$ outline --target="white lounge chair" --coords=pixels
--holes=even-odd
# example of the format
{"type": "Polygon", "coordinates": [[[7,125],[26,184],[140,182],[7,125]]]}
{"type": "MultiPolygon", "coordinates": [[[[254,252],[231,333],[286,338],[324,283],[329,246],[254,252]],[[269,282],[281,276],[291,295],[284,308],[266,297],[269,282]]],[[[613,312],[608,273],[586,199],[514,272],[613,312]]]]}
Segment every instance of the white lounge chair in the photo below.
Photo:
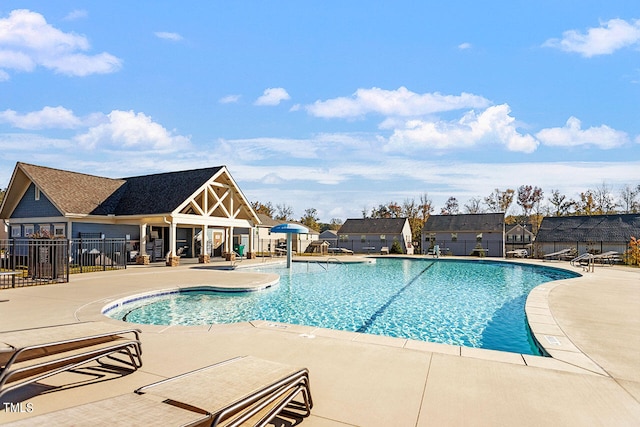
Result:
{"type": "Polygon", "coordinates": [[[527,249],[515,249],[517,250],[508,251],[506,252],[507,256],[512,255],[510,256],[521,258],[525,258],[528,256],[528,252],[527,249]]]}
{"type": "Polygon", "coordinates": [[[565,248],[565,249],[544,255],[543,258],[546,260],[553,260],[551,259],[559,260],[562,256],[566,256],[573,250],[569,248],[565,248]]]}

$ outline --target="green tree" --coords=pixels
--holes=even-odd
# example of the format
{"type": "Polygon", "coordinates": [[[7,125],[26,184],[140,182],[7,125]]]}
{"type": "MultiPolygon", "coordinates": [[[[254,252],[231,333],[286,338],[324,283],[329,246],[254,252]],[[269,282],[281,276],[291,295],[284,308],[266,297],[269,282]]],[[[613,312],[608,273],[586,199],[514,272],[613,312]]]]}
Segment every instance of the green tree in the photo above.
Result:
{"type": "Polygon", "coordinates": [[[269,217],[269,218],[273,218],[274,213],[274,209],[272,203],[268,202],[264,204],[258,201],[254,202],[252,202],[251,205],[255,212],[258,213],[263,214],[269,217]]]}
{"type": "Polygon", "coordinates": [[[305,210],[304,215],[300,218],[300,222],[304,225],[310,229],[318,231],[320,227],[317,221],[319,220],[317,214],[317,210],[314,208],[309,208],[305,210]]]}

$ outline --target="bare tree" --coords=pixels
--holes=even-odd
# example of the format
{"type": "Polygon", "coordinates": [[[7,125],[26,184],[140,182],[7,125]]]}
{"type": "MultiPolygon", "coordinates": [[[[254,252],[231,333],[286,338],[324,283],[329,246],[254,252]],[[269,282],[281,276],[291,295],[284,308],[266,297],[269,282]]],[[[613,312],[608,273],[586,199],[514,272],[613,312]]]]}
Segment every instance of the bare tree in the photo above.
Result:
{"type": "Polygon", "coordinates": [[[406,199],[403,201],[402,208],[402,217],[411,218],[418,218],[418,207],[414,199],[406,199]]]}
{"type": "Polygon", "coordinates": [[[464,205],[464,212],[468,214],[475,214],[482,213],[482,206],[481,208],[482,201],[480,197],[473,197],[465,204],[464,205]]]}
{"type": "Polygon", "coordinates": [[[598,214],[594,195],[592,190],[588,190],[585,192],[580,193],[580,200],[576,202],[575,208],[576,214],[589,216],[598,214]]]}
{"type": "Polygon", "coordinates": [[[456,198],[452,196],[446,201],[445,205],[441,210],[441,215],[455,215],[459,213],[459,204],[456,198]]]}
{"type": "Polygon", "coordinates": [[[542,189],[528,185],[523,185],[518,188],[517,202],[522,208],[525,221],[528,221],[533,210],[539,211],[539,207],[540,203],[543,198],[543,193],[542,189]]]}
{"type": "Polygon", "coordinates": [[[496,188],[489,196],[484,199],[484,202],[490,212],[497,213],[502,212],[506,213],[511,204],[512,204],[515,191],[511,189],[509,189],[502,191],[496,188]]]}
{"type": "Polygon", "coordinates": [[[432,201],[429,197],[427,193],[423,193],[420,197],[420,201],[418,207],[418,212],[420,216],[422,221],[425,222],[433,211],[434,210],[432,201]]]}
{"type": "Polygon", "coordinates": [[[566,195],[561,194],[559,190],[555,189],[551,189],[551,197],[549,198],[549,202],[553,207],[551,214],[554,216],[563,216],[568,215],[571,210],[574,205],[575,207],[575,202],[571,200],[567,200],[566,195]]]}
{"type": "Polygon", "coordinates": [[[617,205],[613,194],[611,188],[607,184],[603,182],[599,187],[592,191],[596,208],[596,212],[599,214],[611,214],[616,212],[617,205]]]}
{"type": "Polygon", "coordinates": [[[329,225],[329,229],[336,231],[339,230],[343,223],[342,219],[336,218],[332,218],[330,221],[329,225]]]}
{"type": "Polygon", "coordinates": [[[276,207],[276,214],[274,218],[275,219],[281,221],[288,221],[292,220],[293,216],[293,209],[291,206],[284,204],[277,204],[276,207]]]}
{"type": "Polygon", "coordinates": [[[623,213],[636,213],[640,212],[640,201],[638,201],[638,197],[640,194],[640,185],[636,186],[635,188],[627,184],[620,190],[620,201],[619,205],[622,209],[623,213]]]}

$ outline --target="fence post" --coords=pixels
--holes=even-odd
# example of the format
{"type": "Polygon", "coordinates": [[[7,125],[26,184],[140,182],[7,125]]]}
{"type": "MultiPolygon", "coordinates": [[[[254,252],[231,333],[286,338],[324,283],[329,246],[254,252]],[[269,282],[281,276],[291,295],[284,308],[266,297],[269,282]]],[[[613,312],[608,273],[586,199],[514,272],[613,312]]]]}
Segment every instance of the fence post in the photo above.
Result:
{"type": "Polygon", "coordinates": [[[70,278],[70,269],[71,257],[72,249],[71,240],[69,239],[66,244],[68,245],[67,248],[66,270],[66,282],[69,282],[70,278]]]}
{"type": "Polygon", "coordinates": [[[103,233],[101,240],[101,251],[102,265],[103,271],[106,271],[106,241],[103,233]]]}
{"type": "Polygon", "coordinates": [[[16,239],[14,238],[12,238],[12,267],[13,271],[16,271],[16,239]]]}

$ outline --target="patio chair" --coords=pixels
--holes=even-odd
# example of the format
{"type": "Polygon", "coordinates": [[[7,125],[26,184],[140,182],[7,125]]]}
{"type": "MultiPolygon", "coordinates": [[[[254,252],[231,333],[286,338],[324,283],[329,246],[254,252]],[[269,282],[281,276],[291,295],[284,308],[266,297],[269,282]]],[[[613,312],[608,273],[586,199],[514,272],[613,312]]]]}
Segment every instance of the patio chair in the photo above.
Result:
{"type": "Polygon", "coordinates": [[[559,261],[561,257],[567,255],[573,250],[569,248],[566,248],[559,251],[554,252],[552,253],[546,254],[543,256],[544,260],[550,260],[554,259],[559,261]]]}
{"type": "Polygon", "coordinates": [[[264,426],[281,413],[298,418],[309,416],[312,405],[309,384],[308,370],[247,356],[225,361],[139,388],[136,392],[25,419],[8,425],[13,427],[39,425],[71,425],[91,427],[107,423],[111,426],[143,425],[148,426],[211,426],[228,427],[244,425],[264,426]],[[302,395],[303,402],[292,402],[297,395],[302,395]]]}
{"type": "Polygon", "coordinates": [[[102,322],[84,322],[39,328],[0,332],[0,398],[9,391],[83,365],[91,361],[101,362],[103,358],[118,362],[134,370],[142,366],[140,334],[139,329],[115,327],[102,322]]]}
{"type": "Polygon", "coordinates": [[[295,413],[296,416],[305,417],[309,415],[313,404],[310,391],[308,370],[304,368],[296,368],[283,364],[264,360],[250,356],[244,356],[225,361],[137,389],[136,393],[170,401],[184,407],[198,408],[207,411],[212,417],[212,426],[265,425],[287,407],[299,394],[302,398],[301,413],[295,413]]]}

